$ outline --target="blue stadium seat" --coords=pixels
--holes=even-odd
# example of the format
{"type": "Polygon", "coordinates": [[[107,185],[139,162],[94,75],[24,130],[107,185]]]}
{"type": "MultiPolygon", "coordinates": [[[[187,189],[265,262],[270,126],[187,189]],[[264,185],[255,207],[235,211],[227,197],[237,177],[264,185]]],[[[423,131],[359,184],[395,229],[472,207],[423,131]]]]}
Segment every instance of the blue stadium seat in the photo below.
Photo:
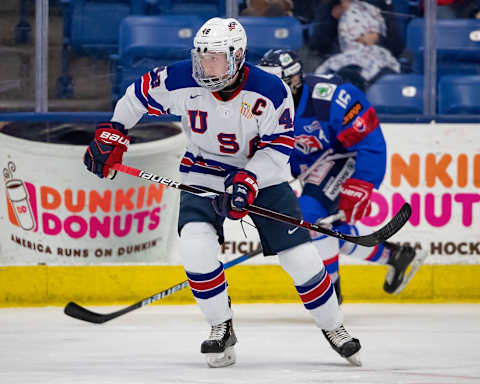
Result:
{"type": "Polygon", "coordinates": [[[146,10],[147,0],[61,0],[64,7],[64,37],[65,43],[71,47],[75,52],[83,54],[92,54],[106,56],[112,53],[116,52],[118,44],[118,33],[121,20],[131,14],[144,14],[146,10]]]}
{"type": "Polygon", "coordinates": [[[405,15],[409,13],[410,5],[410,1],[408,0],[393,0],[392,2],[392,6],[395,13],[398,13],[402,15],[405,15]]]}
{"type": "Polygon", "coordinates": [[[106,58],[111,54],[117,51],[119,27],[121,20],[131,14],[145,14],[148,0],[62,0],[64,22],[63,27],[62,70],[62,74],[57,81],[57,97],[71,97],[73,93],[72,79],[69,73],[69,68],[71,55],[90,55],[102,58],[106,58]]]}
{"type": "Polygon", "coordinates": [[[440,114],[480,114],[480,75],[448,75],[440,78],[438,89],[438,108],[440,114]]]}
{"type": "Polygon", "coordinates": [[[423,76],[414,74],[392,74],[383,76],[372,85],[366,92],[367,98],[374,107],[377,113],[388,114],[421,114],[423,111],[423,76]]]}
{"type": "Polygon", "coordinates": [[[131,83],[139,76],[157,66],[169,64],[176,61],[185,59],[190,57],[190,51],[193,46],[193,37],[203,23],[203,19],[196,15],[158,15],[156,16],[131,16],[124,19],[120,25],[116,78],[114,88],[114,100],[120,96],[131,83]]]}
{"type": "MultiPolygon", "coordinates": [[[[458,72],[466,74],[480,73],[480,20],[476,19],[440,19],[436,21],[437,43],[437,66],[439,75],[458,72]]],[[[424,18],[416,18],[409,23],[407,30],[407,48],[414,52],[416,57],[416,63],[415,67],[416,71],[422,73],[423,69],[424,33],[424,18]]]]}
{"type": "Polygon", "coordinates": [[[155,14],[170,14],[174,15],[183,14],[190,14],[194,13],[206,19],[217,16],[225,17],[226,11],[226,0],[148,0],[155,14]]]}
{"type": "Polygon", "coordinates": [[[295,50],[300,49],[303,45],[303,25],[294,17],[243,17],[237,18],[246,30],[248,43],[247,48],[247,60],[255,65],[268,49],[288,49],[295,50]]]}

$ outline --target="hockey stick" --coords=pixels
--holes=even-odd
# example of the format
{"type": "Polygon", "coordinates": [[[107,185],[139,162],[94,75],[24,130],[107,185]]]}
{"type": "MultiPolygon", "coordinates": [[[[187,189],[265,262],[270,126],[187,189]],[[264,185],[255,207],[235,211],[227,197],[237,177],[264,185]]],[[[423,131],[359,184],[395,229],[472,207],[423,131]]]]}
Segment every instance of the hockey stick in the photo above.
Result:
{"type": "MultiPolygon", "coordinates": [[[[153,295],[146,298],[138,302],[120,310],[110,313],[103,314],[94,312],[72,301],[67,304],[64,309],[64,313],[74,318],[92,323],[101,324],[116,318],[144,306],[160,300],[177,292],[189,286],[188,280],[184,281],[153,295]]],[[[238,257],[224,264],[224,269],[230,268],[263,252],[261,248],[260,248],[252,252],[238,257]]]]}
{"type": "MultiPolygon", "coordinates": [[[[188,279],[167,289],[146,298],[138,302],[120,310],[111,313],[103,314],[91,311],[74,302],[69,302],[64,309],[64,313],[74,318],[92,323],[101,324],[123,315],[144,306],[160,300],[188,287],[188,279]]],[[[238,257],[224,264],[224,270],[232,267],[261,253],[262,253],[262,249],[260,248],[252,252],[238,257]]],[[[330,224],[337,220],[341,219],[341,212],[323,219],[321,224],[330,224]]]]}
{"type": "MultiPolygon", "coordinates": [[[[348,235],[329,228],[324,227],[320,224],[313,224],[300,219],[276,212],[268,209],[253,205],[248,205],[247,208],[250,212],[278,221],[290,224],[310,230],[322,233],[326,235],[368,247],[372,247],[385,241],[399,231],[406,223],[411,215],[411,206],[406,202],[391,220],[384,226],[378,230],[367,235],[359,236],[348,235]]],[[[111,169],[124,173],[187,192],[203,197],[209,197],[213,198],[219,195],[218,193],[205,190],[197,187],[186,185],[152,173],[120,164],[115,164],[111,169]]]]}

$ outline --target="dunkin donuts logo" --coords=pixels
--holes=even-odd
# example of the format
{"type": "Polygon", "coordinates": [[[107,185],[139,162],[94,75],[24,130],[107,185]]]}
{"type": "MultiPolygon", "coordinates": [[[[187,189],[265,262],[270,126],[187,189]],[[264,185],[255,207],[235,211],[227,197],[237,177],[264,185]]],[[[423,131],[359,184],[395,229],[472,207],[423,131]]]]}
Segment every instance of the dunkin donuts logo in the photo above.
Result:
{"type": "Polygon", "coordinates": [[[374,226],[383,224],[388,218],[390,211],[393,215],[406,201],[412,205],[412,215],[409,221],[412,226],[426,225],[437,228],[453,223],[463,227],[471,227],[478,224],[478,211],[480,207],[480,154],[464,153],[455,154],[445,153],[433,153],[421,154],[413,152],[407,156],[394,152],[390,157],[390,178],[385,180],[383,184],[390,187],[393,193],[385,195],[376,192],[372,193],[372,203],[377,206],[376,214],[361,220],[366,225],[374,226]]]}
{"type": "Polygon", "coordinates": [[[24,230],[38,232],[51,236],[62,234],[74,239],[84,238],[115,237],[123,237],[133,233],[141,233],[154,230],[159,226],[161,218],[161,211],[166,207],[162,203],[164,190],[166,186],[162,184],[153,184],[134,188],[97,191],[98,190],[72,189],[67,188],[63,190],[47,185],[34,185],[15,176],[16,168],[15,162],[9,162],[7,167],[3,169],[8,217],[11,224],[24,230]]]}
{"type": "Polygon", "coordinates": [[[16,170],[16,166],[15,163],[10,161],[5,169],[3,169],[3,173],[7,196],[7,206],[9,219],[12,224],[21,228],[27,231],[37,231],[37,215],[35,193],[35,187],[30,183],[24,183],[22,180],[15,178],[14,174],[16,170]]]}

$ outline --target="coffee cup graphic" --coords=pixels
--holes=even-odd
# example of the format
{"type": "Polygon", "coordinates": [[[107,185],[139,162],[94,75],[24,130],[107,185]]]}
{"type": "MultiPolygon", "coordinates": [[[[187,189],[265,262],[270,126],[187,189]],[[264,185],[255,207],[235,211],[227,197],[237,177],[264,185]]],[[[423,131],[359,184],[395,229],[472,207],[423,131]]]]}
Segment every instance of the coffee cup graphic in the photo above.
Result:
{"type": "Polygon", "coordinates": [[[6,184],[7,197],[13,208],[16,217],[18,222],[22,229],[27,230],[32,230],[35,226],[35,221],[33,216],[28,194],[27,193],[25,186],[22,180],[16,179],[11,179],[6,181],[5,186],[6,184]]]}

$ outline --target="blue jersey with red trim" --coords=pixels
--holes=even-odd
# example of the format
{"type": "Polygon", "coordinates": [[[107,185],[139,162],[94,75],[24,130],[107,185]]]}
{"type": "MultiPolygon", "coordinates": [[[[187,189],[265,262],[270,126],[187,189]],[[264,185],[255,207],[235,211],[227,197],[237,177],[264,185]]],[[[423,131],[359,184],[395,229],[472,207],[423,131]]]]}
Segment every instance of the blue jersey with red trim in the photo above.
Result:
{"type": "Polygon", "coordinates": [[[355,166],[350,177],[360,179],[374,184],[377,189],[383,180],[386,168],[386,145],[376,113],[364,94],[357,88],[351,84],[342,82],[341,78],[333,75],[323,76],[307,75],[304,79],[303,89],[299,104],[296,110],[294,122],[295,144],[290,160],[292,175],[297,176],[305,172],[322,156],[326,159],[352,155],[355,159],[355,166]]]}

